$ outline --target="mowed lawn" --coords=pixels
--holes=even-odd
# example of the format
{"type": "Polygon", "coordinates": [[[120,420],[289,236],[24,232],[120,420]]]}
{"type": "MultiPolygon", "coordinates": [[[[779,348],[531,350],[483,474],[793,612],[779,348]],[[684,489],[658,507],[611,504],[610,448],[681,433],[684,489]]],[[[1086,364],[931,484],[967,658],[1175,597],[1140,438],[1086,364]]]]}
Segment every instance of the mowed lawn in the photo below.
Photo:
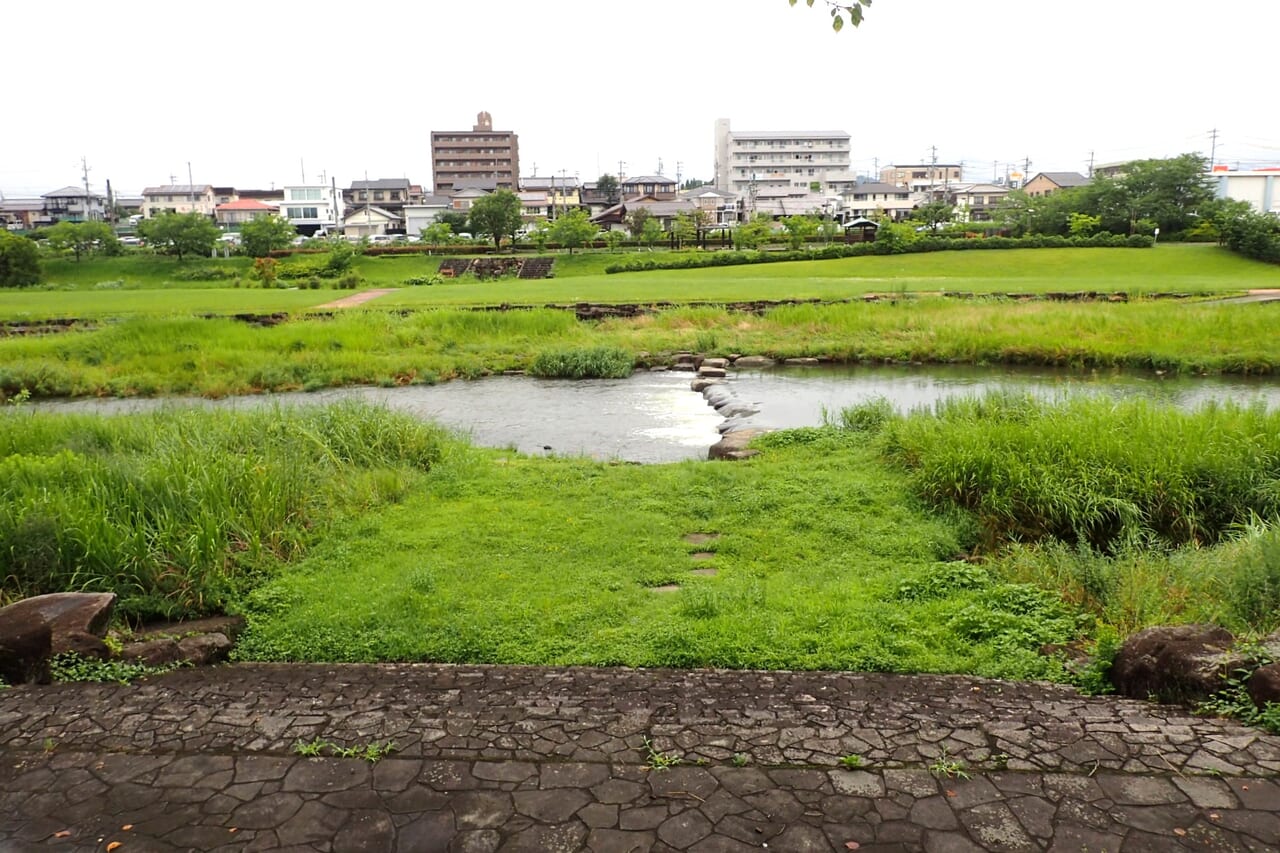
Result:
{"type": "MultiPolygon", "coordinates": [[[[1275,266],[1249,260],[1210,245],[1167,245],[1149,249],[1062,249],[959,251],[605,275],[606,265],[636,258],[666,258],[667,253],[595,253],[557,256],[556,278],[538,281],[448,282],[431,286],[406,286],[406,280],[435,274],[439,256],[383,256],[359,258],[356,268],[366,288],[398,288],[369,306],[392,308],[475,305],[591,302],[714,302],[780,299],[844,299],[871,293],[934,293],[939,291],[1033,293],[1064,291],[1226,293],[1280,286],[1280,273],[1275,266]]],[[[0,291],[0,320],[182,314],[301,311],[315,308],[350,293],[326,288],[319,290],[261,289],[247,286],[233,287],[229,281],[189,282],[177,277],[199,267],[214,266],[247,273],[247,259],[177,261],[146,256],[48,263],[49,278],[59,288],[0,291]]]]}

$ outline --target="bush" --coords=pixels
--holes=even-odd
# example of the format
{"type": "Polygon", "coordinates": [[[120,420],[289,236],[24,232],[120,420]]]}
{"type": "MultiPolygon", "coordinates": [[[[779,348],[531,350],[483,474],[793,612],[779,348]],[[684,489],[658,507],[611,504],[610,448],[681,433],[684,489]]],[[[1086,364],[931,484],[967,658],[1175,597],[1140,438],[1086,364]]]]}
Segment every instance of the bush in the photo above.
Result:
{"type": "Polygon", "coordinates": [[[594,347],[596,348],[565,350],[538,353],[528,371],[538,377],[575,379],[594,378],[627,378],[633,373],[634,359],[627,351],[615,347],[594,347]]]}
{"type": "Polygon", "coordinates": [[[360,286],[361,280],[360,276],[355,273],[348,273],[341,276],[337,281],[337,287],[340,289],[355,289],[360,286]]]}
{"type": "Polygon", "coordinates": [[[32,240],[11,234],[0,229],[0,287],[25,287],[37,284],[41,278],[41,271],[38,248],[32,240]]]}
{"type": "Polygon", "coordinates": [[[239,271],[231,268],[216,266],[196,266],[191,268],[180,270],[172,274],[173,279],[179,281],[215,281],[233,279],[239,275],[239,271]]]}

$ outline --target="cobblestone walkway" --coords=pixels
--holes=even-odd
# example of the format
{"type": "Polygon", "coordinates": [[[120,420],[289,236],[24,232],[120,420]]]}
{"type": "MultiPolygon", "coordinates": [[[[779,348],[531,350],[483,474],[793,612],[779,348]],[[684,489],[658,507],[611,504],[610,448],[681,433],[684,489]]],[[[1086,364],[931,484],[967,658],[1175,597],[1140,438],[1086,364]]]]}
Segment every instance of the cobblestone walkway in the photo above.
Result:
{"type": "Polygon", "coordinates": [[[592,851],[1061,851],[1280,850],[1280,739],[1221,720],[1192,717],[1178,709],[1113,698],[1084,698],[1065,688],[957,677],[514,667],[238,665],[176,672],[132,685],[61,685],[0,690],[0,851],[87,850],[592,851]],[[377,762],[332,756],[333,746],[360,748],[389,742],[396,751],[377,762]],[[328,743],[323,756],[298,755],[297,743],[328,743]]]}

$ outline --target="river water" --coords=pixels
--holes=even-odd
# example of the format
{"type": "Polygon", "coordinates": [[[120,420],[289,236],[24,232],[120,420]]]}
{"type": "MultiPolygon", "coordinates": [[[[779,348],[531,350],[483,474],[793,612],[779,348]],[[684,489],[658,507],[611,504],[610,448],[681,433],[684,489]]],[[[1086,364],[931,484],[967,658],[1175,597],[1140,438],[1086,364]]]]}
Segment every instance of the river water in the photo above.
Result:
{"type": "MultiPolygon", "coordinates": [[[[210,400],[186,398],[41,401],[29,406],[34,410],[127,413],[181,405],[242,408],[276,405],[313,405],[358,399],[433,420],[469,435],[476,445],[513,448],[531,454],[588,455],[597,458],[650,463],[706,458],[708,448],[717,441],[725,418],[690,388],[692,373],[671,371],[638,373],[628,379],[568,381],[509,376],[400,388],[351,388],[210,400]]],[[[735,427],[788,428],[822,424],[824,413],[883,396],[903,412],[953,397],[1001,391],[1052,398],[1077,393],[1146,397],[1190,409],[1209,401],[1264,402],[1270,407],[1280,406],[1280,381],[1242,377],[1171,377],[1148,373],[932,366],[841,366],[785,367],[732,371],[724,382],[739,408],[752,413],[733,417],[735,427]]]]}

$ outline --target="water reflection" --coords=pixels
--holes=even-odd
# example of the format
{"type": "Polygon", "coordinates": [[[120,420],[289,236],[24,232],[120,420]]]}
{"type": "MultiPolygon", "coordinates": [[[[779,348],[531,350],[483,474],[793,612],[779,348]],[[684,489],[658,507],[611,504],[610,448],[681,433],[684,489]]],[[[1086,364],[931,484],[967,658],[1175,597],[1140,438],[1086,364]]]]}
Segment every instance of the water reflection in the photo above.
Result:
{"type": "MultiPolygon", "coordinates": [[[[309,393],[267,395],[215,401],[199,399],[153,399],[48,401],[30,405],[31,409],[56,411],[135,412],[175,405],[246,408],[268,405],[318,405],[340,400],[362,400],[440,422],[468,435],[482,446],[515,448],[524,453],[578,455],[638,462],[662,462],[705,458],[723,420],[701,395],[690,391],[691,373],[657,371],[619,380],[562,381],[513,376],[400,388],[348,388],[309,393]]],[[[1177,377],[1135,373],[934,366],[820,367],[732,371],[726,383],[740,399],[759,411],[736,422],[744,426],[787,428],[821,424],[825,412],[884,396],[903,412],[948,398],[997,390],[1051,397],[1078,392],[1147,397],[1189,409],[1210,400],[1263,401],[1270,407],[1280,406],[1280,382],[1242,377],[1177,377]]]]}

